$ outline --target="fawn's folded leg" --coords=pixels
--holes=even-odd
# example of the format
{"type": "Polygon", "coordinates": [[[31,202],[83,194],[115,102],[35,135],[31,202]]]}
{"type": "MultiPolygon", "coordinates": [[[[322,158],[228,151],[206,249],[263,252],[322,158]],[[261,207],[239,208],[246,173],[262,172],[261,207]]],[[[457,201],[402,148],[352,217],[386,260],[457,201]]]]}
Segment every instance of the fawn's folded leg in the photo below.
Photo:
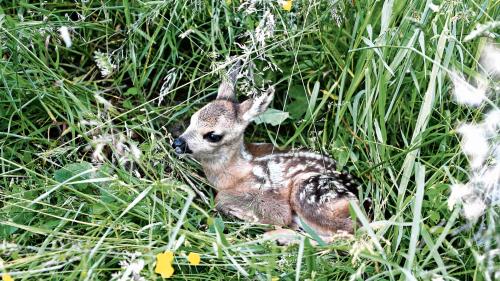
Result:
{"type": "Polygon", "coordinates": [[[266,192],[262,192],[261,190],[223,190],[218,192],[216,199],[216,208],[221,212],[228,215],[233,216],[246,221],[277,225],[278,226],[287,226],[291,224],[292,220],[292,212],[288,201],[281,195],[270,191],[266,192]]]}

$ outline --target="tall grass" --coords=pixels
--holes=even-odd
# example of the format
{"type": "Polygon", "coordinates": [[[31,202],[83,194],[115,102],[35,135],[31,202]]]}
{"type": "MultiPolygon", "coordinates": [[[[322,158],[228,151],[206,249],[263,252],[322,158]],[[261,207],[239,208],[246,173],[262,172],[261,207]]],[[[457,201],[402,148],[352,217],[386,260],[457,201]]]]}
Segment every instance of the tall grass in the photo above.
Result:
{"type": "MultiPolygon", "coordinates": [[[[447,204],[451,184],[466,181],[470,175],[468,159],[462,154],[455,129],[460,122],[480,120],[484,107],[498,106],[498,87],[492,87],[489,97],[493,104],[473,109],[455,103],[448,75],[452,69],[472,77],[477,76],[481,48],[498,35],[499,1],[372,1],[293,1],[289,12],[277,1],[8,1],[0,1],[0,240],[0,273],[18,280],[154,280],[162,278],[155,271],[156,255],[170,249],[175,254],[173,279],[214,280],[246,279],[261,280],[495,280],[500,270],[497,250],[500,237],[498,205],[492,204],[476,223],[462,219],[459,206],[449,211],[447,204]],[[168,144],[184,127],[192,113],[214,97],[221,75],[236,58],[243,59],[246,72],[239,84],[241,99],[272,83],[278,91],[272,107],[290,114],[281,124],[252,125],[247,132],[248,140],[272,142],[279,146],[305,147],[327,153],[364,181],[361,197],[373,199],[374,223],[361,216],[362,226],[355,235],[326,246],[312,246],[307,238],[298,245],[283,248],[263,239],[261,233],[273,227],[236,221],[216,213],[214,206],[214,190],[208,185],[197,162],[178,158],[168,144]],[[191,251],[201,254],[201,265],[191,266],[185,256],[191,251]],[[144,268],[134,277],[126,268],[143,260],[144,268]],[[70,47],[61,37],[60,27],[68,27],[72,43],[70,47]],[[483,27],[482,34],[464,39],[483,27]]],[[[356,205],[352,211],[361,214],[356,205]]]]}

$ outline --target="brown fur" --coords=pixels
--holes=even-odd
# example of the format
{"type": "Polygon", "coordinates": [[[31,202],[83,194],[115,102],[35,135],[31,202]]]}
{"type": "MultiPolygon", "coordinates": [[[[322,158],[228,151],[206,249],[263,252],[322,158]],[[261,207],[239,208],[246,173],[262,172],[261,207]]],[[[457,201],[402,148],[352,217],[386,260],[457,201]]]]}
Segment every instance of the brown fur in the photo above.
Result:
{"type": "Polygon", "coordinates": [[[296,152],[279,150],[270,144],[243,144],[243,132],[252,119],[266,110],[273,97],[273,92],[268,92],[262,96],[239,104],[235,102],[234,93],[229,93],[234,87],[225,83],[219,90],[218,99],[208,104],[192,116],[190,125],[181,137],[189,147],[193,157],[200,161],[208,180],[217,188],[216,205],[218,210],[223,213],[243,220],[283,226],[300,227],[300,220],[324,236],[332,236],[338,231],[353,232],[353,223],[349,214],[349,201],[357,200],[352,191],[355,184],[350,175],[335,171],[335,161],[326,156],[304,151],[296,152]],[[211,132],[222,137],[216,142],[206,140],[204,135],[211,132]]]}
{"type": "Polygon", "coordinates": [[[271,154],[275,152],[288,152],[289,150],[278,149],[271,144],[267,143],[245,143],[245,147],[248,152],[254,157],[259,157],[271,154]]]}

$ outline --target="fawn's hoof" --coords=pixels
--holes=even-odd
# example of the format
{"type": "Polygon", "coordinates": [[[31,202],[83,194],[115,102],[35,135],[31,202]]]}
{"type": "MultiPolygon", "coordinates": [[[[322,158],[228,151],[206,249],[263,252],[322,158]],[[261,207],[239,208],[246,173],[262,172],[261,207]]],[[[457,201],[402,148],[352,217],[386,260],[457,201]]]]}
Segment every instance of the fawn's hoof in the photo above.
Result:
{"type": "Polygon", "coordinates": [[[278,230],[273,230],[265,232],[263,235],[264,238],[270,240],[275,240],[278,245],[285,246],[296,244],[299,244],[301,239],[301,235],[295,231],[290,229],[276,229],[278,230]]]}

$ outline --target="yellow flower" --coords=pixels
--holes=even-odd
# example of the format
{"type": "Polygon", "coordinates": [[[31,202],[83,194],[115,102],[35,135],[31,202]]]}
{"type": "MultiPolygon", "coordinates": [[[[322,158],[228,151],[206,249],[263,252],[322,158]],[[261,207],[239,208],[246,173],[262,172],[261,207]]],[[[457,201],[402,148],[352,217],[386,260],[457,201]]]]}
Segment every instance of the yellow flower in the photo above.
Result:
{"type": "Polygon", "coordinates": [[[284,10],[289,12],[290,10],[291,12],[292,6],[292,0],[287,0],[289,1],[284,1],[282,2],[282,6],[284,10]]]}
{"type": "Polygon", "coordinates": [[[2,274],[2,280],[5,281],[14,281],[14,279],[8,274],[2,274]]]}
{"type": "Polygon", "coordinates": [[[157,255],[157,260],[156,265],[155,272],[161,274],[162,278],[168,278],[172,276],[174,272],[174,268],[172,266],[174,256],[173,252],[169,251],[164,252],[166,253],[161,253],[157,255]]]}
{"type": "Polygon", "coordinates": [[[272,280],[270,281],[279,281],[279,277],[274,277],[270,279],[272,280]]]}
{"type": "Polygon", "coordinates": [[[191,252],[188,256],[187,258],[191,265],[199,265],[201,260],[201,258],[199,254],[197,253],[191,252]]]}
{"type": "Polygon", "coordinates": [[[163,279],[164,278],[169,278],[173,275],[174,271],[174,267],[173,269],[172,265],[168,265],[164,267],[162,272],[160,273],[163,279]]]}

